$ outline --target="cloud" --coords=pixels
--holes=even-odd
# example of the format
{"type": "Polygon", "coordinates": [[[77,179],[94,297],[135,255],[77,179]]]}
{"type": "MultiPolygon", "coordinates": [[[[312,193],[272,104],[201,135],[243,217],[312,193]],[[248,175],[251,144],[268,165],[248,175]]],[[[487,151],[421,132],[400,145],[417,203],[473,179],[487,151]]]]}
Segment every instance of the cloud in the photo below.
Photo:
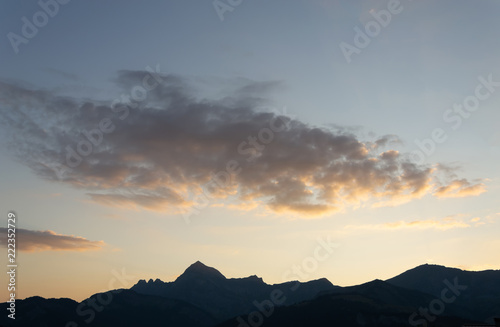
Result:
{"type": "Polygon", "coordinates": [[[384,225],[387,229],[413,229],[411,228],[420,229],[437,229],[444,230],[456,228],[467,228],[471,226],[466,223],[460,221],[452,220],[445,220],[441,221],[435,220],[422,220],[420,221],[415,221],[407,222],[401,221],[393,223],[389,223],[384,225]]]}
{"type": "MultiPolygon", "coordinates": [[[[16,228],[16,249],[20,251],[30,252],[49,251],[82,251],[99,250],[106,244],[102,241],[91,241],[78,236],[58,234],[55,232],[49,230],[45,231],[39,231],[16,228]]],[[[7,228],[0,228],[0,243],[3,247],[7,247],[7,228]]]]}
{"type": "Polygon", "coordinates": [[[158,195],[149,195],[135,194],[131,195],[113,194],[106,194],[88,193],[91,199],[95,202],[110,206],[125,207],[132,209],[139,207],[143,207],[151,210],[160,211],[168,205],[179,206],[186,202],[176,194],[172,196],[169,196],[168,191],[158,195]]]}
{"type": "Polygon", "coordinates": [[[390,230],[413,229],[432,229],[445,230],[457,228],[466,228],[471,227],[470,225],[461,221],[453,219],[449,219],[435,220],[430,219],[428,220],[420,220],[407,222],[405,221],[399,221],[391,223],[380,224],[358,225],[359,226],[351,225],[345,227],[348,229],[357,229],[380,230],[390,230]]]}
{"type": "Polygon", "coordinates": [[[458,198],[470,196],[476,196],[486,192],[484,183],[472,184],[465,179],[457,179],[452,181],[447,185],[439,187],[433,194],[439,198],[458,198]]]}
{"type": "Polygon", "coordinates": [[[52,91],[30,89],[10,83],[0,83],[0,101],[3,138],[18,158],[38,175],[48,180],[61,182],[85,190],[91,200],[106,205],[125,208],[139,208],[164,212],[182,212],[191,208],[200,208],[208,202],[221,203],[225,206],[247,208],[258,207],[278,213],[288,213],[309,217],[338,212],[366,201],[374,206],[397,205],[430,194],[441,197],[477,195],[484,191],[484,184],[473,184],[464,179],[454,180],[451,184],[441,183],[436,191],[438,170],[412,162],[409,156],[390,148],[400,142],[396,135],[386,135],[374,140],[363,141],[350,129],[311,126],[289,116],[281,110],[261,110],[270,106],[266,98],[269,93],[283,87],[281,82],[255,82],[243,78],[224,85],[227,95],[216,99],[200,98],[200,94],[188,79],[175,75],[152,74],[141,71],[120,71],[115,81],[118,88],[122,88],[125,100],[109,102],[60,96],[52,91]]]}
{"type": "Polygon", "coordinates": [[[410,221],[402,220],[394,222],[375,224],[349,225],[344,228],[351,230],[401,230],[405,229],[410,230],[410,229],[417,230],[433,229],[440,230],[446,230],[458,228],[465,228],[478,227],[490,223],[494,223],[494,221],[488,218],[492,216],[486,216],[486,222],[480,217],[472,217],[466,214],[460,214],[456,215],[452,215],[437,219],[416,220],[410,221]]]}

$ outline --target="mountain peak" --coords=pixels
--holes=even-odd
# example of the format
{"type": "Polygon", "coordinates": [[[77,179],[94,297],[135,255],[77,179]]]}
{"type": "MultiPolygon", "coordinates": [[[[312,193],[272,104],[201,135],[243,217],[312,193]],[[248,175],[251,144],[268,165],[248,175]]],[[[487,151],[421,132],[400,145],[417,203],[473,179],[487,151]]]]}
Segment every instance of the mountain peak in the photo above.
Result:
{"type": "Polygon", "coordinates": [[[204,269],[209,268],[209,267],[202,263],[202,262],[198,260],[199,261],[197,261],[189,266],[188,269],[204,269]]]}
{"type": "Polygon", "coordinates": [[[217,269],[207,266],[200,261],[196,261],[196,262],[192,264],[185,270],[183,274],[178,277],[176,281],[181,280],[188,278],[197,278],[202,277],[209,278],[226,279],[225,276],[220,273],[217,269]]]}

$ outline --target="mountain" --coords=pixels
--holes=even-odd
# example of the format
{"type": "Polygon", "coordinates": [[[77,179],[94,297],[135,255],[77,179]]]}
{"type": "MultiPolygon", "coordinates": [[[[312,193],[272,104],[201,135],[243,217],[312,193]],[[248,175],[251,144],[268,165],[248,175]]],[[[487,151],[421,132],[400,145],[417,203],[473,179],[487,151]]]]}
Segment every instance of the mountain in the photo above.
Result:
{"type": "MultiPolygon", "coordinates": [[[[294,305],[266,310],[256,311],[240,317],[235,317],[215,327],[246,327],[257,325],[264,327],[296,326],[321,327],[326,326],[359,327],[384,326],[389,327],[410,326],[410,317],[420,306],[427,306],[434,298],[433,296],[413,290],[404,289],[379,280],[376,280],[362,285],[335,289],[310,300],[294,305]]],[[[432,326],[441,327],[461,326],[463,324],[473,322],[469,319],[441,314],[432,322],[432,326]]],[[[426,321],[415,321],[414,326],[427,326],[426,321]]],[[[459,313],[458,308],[450,308],[450,312],[459,313]]]]}
{"type": "MultiPolygon", "coordinates": [[[[303,283],[295,281],[270,285],[255,275],[244,278],[227,278],[217,270],[200,262],[190,265],[174,282],[164,282],[158,279],[149,281],[141,280],[130,289],[116,290],[95,294],[80,303],[70,299],[48,299],[33,297],[16,301],[16,320],[12,321],[6,314],[0,316],[0,326],[74,327],[83,326],[96,327],[121,326],[219,327],[288,326],[408,326],[460,326],[466,323],[493,322],[492,317],[500,317],[500,271],[473,272],[433,265],[418,266],[386,281],[376,280],[361,285],[346,287],[333,286],[326,278],[303,283]]],[[[7,312],[8,303],[0,303],[0,310],[7,312]]]]}
{"type": "MultiPolygon", "coordinates": [[[[7,317],[7,314],[0,314],[0,326],[24,326],[28,327],[53,326],[66,326],[66,322],[74,321],[76,314],[77,302],[71,299],[64,298],[58,299],[46,299],[38,296],[34,296],[23,300],[16,300],[15,305],[16,314],[15,315],[15,321],[7,317]]],[[[2,313],[7,313],[8,303],[0,303],[0,309],[2,313]]]]}
{"type": "MultiPolygon", "coordinates": [[[[186,302],[154,296],[139,294],[131,290],[117,290],[104,293],[95,294],[80,303],[69,299],[45,299],[38,296],[16,301],[16,317],[15,321],[4,315],[0,315],[0,326],[46,327],[75,327],[79,326],[100,327],[121,326],[119,327],[156,326],[208,327],[214,325],[216,321],[210,314],[186,302]]],[[[6,313],[6,303],[1,303],[0,309],[6,313]]]]}
{"type": "Polygon", "coordinates": [[[223,321],[237,315],[244,314],[255,309],[255,305],[269,299],[274,294],[281,294],[280,299],[283,299],[282,305],[289,305],[313,298],[320,292],[337,288],[326,279],[322,279],[303,283],[293,282],[271,285],[267,284],[260,278],[254,275],[244,278],[234,278],[228,279],[214,268],[209,267],[198,261],[189,267],[173,282],[163,282],[159,279],[146,281],[142,279],[130,289],[142,294],[152,295],[181,300],[194,304],[212,315],[219,321],[223,321]]]}
{"type": "Polygon", "coordinates": [[[226,279],[224,275],[222,274],[216,269],[205,265],[199,261],[197,261],[187,268],[183,274],[176,279],[177,282],[181,282],[185,280],[191,281],[190,280],[202,278],[202,279],[221,280],[226,279]]]}
{"type": "Polygon", "coordinates": [[[472,271],[468,271],[436,265],[425,264],[409,270],[397,276],[387,280],[390,284],[409,289],[418,290],[434,296],[436,298],[440,299],[444,296],[452,303],[460,307],[467,308],[466,313],[472,318],[481,321],[493,322],[493,317],[500,317],[500,270],[489,270],[476,272],[472,271]]]}

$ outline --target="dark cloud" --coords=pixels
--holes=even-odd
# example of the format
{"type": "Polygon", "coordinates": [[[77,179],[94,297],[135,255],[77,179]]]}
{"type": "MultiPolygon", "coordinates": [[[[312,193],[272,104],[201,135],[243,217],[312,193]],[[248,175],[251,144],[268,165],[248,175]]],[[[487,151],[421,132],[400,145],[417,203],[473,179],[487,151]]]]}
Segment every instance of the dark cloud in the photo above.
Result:
{"type": "MultiPolygon", "coordinates": [[[[16,228],[16,249],[20,251],[32,252],[45,251],[85,251],[101,249],[105,244],[101,241],[90,241],[82,237],[58,234],[52,231],[39,231],[16,228]]],[[[7,237],[7,228],[0,228],[0,243],[3,247],[7,247],[8,242],[7,237]]]]}
{"type": "MultiPolygon", "coordinates": [[[[182,211],[199,206],[202,198],[244,208],[260,205],[276,212],[292,212],[306,216],[334,212],[361,201],[372,200],[376,206],[398,204],[428,194],[443,196],[449,192],[445,184],[437,192],[433,183],[437,170],[417,164],[390,147],[401,142],[395,135],[387,135],[364,143],[349,129],[310,126],[287,116],[281,109],[274,112],[258,110],[267,104],[259,94],[278,87],[280,82],[255,82],[238,78],[231,94],[219,99],[199,99],[188,81],[180,76],[153,74],[142,71],[120,71],[115,83],[123,89],[124,95],[120,100],[106,103],[62,97],[48,91],[32,90],[6,83],[0,85],[0,93],[4,138],[23,162],[44,178],[69,184],[86,190],[92,200],[107,205],[143,208],[162,211],[182,211]]],[[[484,185],[463,182],[449,184],[456,196],[477,195],[484,185]]]]}

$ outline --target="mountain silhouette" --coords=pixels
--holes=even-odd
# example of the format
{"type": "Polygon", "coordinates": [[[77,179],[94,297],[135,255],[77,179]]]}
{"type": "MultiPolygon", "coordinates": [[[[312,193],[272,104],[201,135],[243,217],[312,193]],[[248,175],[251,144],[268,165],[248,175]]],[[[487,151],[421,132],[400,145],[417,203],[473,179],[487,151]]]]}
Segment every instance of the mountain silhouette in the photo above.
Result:
{"type": "MultiPolygon", "coordinates": [[[[0,315],[0,326],[72,327],[77,326],[101,327],[118,326],[122,327],[143,326],[197,327],[308,326],[410,326],[460,326],[467,323],[493,323],[493,317],[500,317],[500,271],[473,272],[433,265],[422,265],[407,271],[386,281],[376,280],[356,286],[344,287],[335,286],[325,278],[302,283],[294,281],[271,285],[254,275],[243,278],[227,278],[216,269],[197,261],[191,265],[174,282],[164,282],[158,279],[140,280],[130,289],[114,290],[93,295],[80,303],[70,299],[45,299],[37,296],[16,301],[16,320],[9,319],[6,315],[0,315]],[[431,322],[422,318],[421,308],[428,309],[442,299],[444,292],[448,298],[442,310],[431,322]]],[[[0,310],[7,312],[8,303],[0,303],[0,310]]]]}
{"type": "Polygon", "coordinates": [[[234,316],[247,313],[255,307],[254,303],[268,299],[274,290],[280,291],[285,299],[282,305],[288,305],[313,298],[320,292],[337,288],[326,279],[322,279],[303,283],[293,282],[271,285],[267,284],[260,278],[254,275],[244,278],[234,278],[228,279],[217,270],[198,261],[189,267],[173,282],[163,282],[159,280],[151,281],[141,280],[130,289],[142,294],[153,295],[182,300],[196,305],[212,315],[221,322],[234,316]]]}
{"type": "MultiPolygon", "coordinates": [[[[4,315],[0,315],[0,326],[45,327],[60,327],[78,326],[103,327],[118,326],[122,327],[143,326],[170,326],[203,327],[212,326],[217,322],[210,314],[190,304],[183,301],[154,296],[139,294],[131,290],[117,290],[95,294],[80,303],[69,299],[45,299],[38,296],[16,301],[16,319],[12,320],[4,315]]],[[[1,309],[6,312],[7,303],[2,303],[1,309]]]]}
{"type": "Polygon", "coordinates": [[[457,293],[449,292],[451,297],[455,297],[453,304],[466,308],[470,317],[482,321],[487,321],[492,322],[494,317],[500,317],[500,270],[468,271],[436,265],[425,264],[409,270],[399,275],[387,280],[388,283],[409,289],[419,290],[432,295],[437,298],[441,298],[443,290],[449,288],[450,283],[454,288],[458,288],[457,293]]]}
{"type": "Polygon", "coordinates": [[[225,279],[225,276],[220,273],[217,269],[207,266],[199,261],[197,261],[191,265],[186,269],[182,275],[178,277],[176,281],[179,281],[185,278],[194,278],[198,277],[218,279],[225,279]]]}
{"type": "MultiPolygon", "coordinates": [[[[384,326],[389,327],[410,326],[409,317],[421,306],[427,306],[434,298],[433,296],[413,290],[404,289],[379,280],[376,280],[362,285],[337,289],[323,294],[316,298],[293,305],[255,312],[242,316],[233,318],[215,327],[249,327],[255,325],[263,327],[279,327],[283,326],[300,327],[304,326],[313,327],[335,326],[350,327],[358,327],[363,326],[367,327],[384,326]]],[[[465,323],[473,322],[472,320],[456,316],[449,316],[444,314],[437,317],[429,326],[444,327],[461,326],[465,323]]]]}

